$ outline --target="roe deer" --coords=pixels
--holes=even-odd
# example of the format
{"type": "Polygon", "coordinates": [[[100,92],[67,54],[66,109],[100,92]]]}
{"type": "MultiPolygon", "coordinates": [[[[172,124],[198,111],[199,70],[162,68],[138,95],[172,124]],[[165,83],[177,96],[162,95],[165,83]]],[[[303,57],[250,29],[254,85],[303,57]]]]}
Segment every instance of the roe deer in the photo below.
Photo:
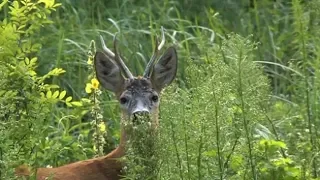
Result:
{"type": "MultiPolygon", "coordinates": [[[[161,90],[172,82],[176,75],[177,67],[177,54],[174,47],[169,47],[159,59],[157,58],[165,42],[164,31],[161,26],[162,39],[159,45],[156,37],[156,45],[152,56],[144,72],[143,76],[134,77],[122,60],[118,53],[116,41],[116,35],[113,41],[114,53],[106,47],[102,36],[100,36],[101,41],[104,52],[96,52],[94,59],[94,64],[98,80],[104,88],[113,92],[120,104],[121,110],[121,122],[131,120],[131,117],[141,113],[151,115],[151,127],[155,130],[158,125],[158,118],[159,98],[161,90]]],[[[125,128],[121,125],[121,132],[120,143],[118,147],[107,155],[101,157],[77,162],[54,168],[38,168],[35,173],[38,180],[52,179],[55,180],[117,180],[121,178],[122,172],[123,162],[120,162],[118,158],[125,156],[126,136],[125,128]]],[[[16,169],[16,175],[21,176],[30,176],[30,171],[26,166],[21,166],[16,169]]]]}

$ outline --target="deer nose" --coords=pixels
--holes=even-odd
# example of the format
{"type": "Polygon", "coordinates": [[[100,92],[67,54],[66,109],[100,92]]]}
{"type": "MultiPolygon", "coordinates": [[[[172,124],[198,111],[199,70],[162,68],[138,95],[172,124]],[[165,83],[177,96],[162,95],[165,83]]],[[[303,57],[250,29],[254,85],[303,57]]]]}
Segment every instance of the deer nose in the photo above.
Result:
{"type": "Polygon", "coordinates": [[[137,104],[137,105],[133,111],[132,110],[132,114],[149,114],[150,112],[147,106],[143,103],[139,101],[137,104]]]}
{"type": "Polygon", "coordinates": [[[142,115],[149,114],[150,113],[148,109],[147,111],[146,107],[145,109],[138,109],[134,110],[132,114],[142,115]]]}

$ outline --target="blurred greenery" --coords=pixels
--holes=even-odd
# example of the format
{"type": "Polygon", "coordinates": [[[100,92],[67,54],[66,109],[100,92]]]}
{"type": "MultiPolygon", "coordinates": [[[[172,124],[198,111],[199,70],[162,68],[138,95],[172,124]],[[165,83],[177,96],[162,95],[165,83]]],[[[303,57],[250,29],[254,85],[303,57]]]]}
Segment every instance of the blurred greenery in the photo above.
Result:
{"type": "Polygon", "coordinates": [[[157,179],[320,179],[319,153],[320,113],[319,95],[320,85],[320,0],[314,0],[166,0],[162,1],[140,0],[85,1],[81,0],[2,0],[0,6],[0,179],[14,179],[13,169],[20,164],[27,164],[34,167],[58,166],[108,153],[118,145],[120,136],[119,127],[120,112],[118,104],[112,93],[95,89],[89,94],[85,87],[93,83],[94,73],[90,59],[96,50],[101,50],[99,34],[103,35],[107,45],[111,47],[114,33],[119,32],[119,50],[134,75],[141,74],[151,56],[155,41],[154,36],[159,35],[161,25],[166,29],[166,47],[173,45],[177,46],[179,63],[177,77],[174,83],[163,92],[161,106],[161,136],[160,163],[157,179]]]}

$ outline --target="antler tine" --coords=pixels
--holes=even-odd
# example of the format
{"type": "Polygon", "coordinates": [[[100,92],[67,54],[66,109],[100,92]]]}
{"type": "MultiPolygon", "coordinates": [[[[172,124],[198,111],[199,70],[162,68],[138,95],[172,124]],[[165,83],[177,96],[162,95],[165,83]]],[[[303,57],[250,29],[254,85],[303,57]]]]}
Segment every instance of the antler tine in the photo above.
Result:
{"type": "Polygon", "coordinates": [[[102,48],[106,54],[108,56],[112,58],[114,58],[114,53],[108,48],[107,47],[105,44],[104,40],[102,36],[103,35],[100,35],[100,39],[102,46],[102,48]]]}
{"type": "Polygon", "coordinates": [[[114,40],[113,41],[114,45],[114,49],[115,53],[112,52],[105,44],[103,37],[100,34],[100,38],[103,50],[105,51],[106,55],[110,57],[116,61],[116,62],[120,67],[123,72],[127,78],[131,79],[135,78],[134,77],[130,71],[121,58],[118,54],[116,41],[117,32],[114,36],[114,40]]]}
{"type": "Polygon", "coordinates": [[[158,55],[158,52],[161,50],[165,43],[165,38],[164,29],[162,25],[161,28],[162,39],[159,45],[158,46],[158,41],[156,36],[156,45],[152,56],[149,62],[150,63],[148,63],[143,76],[147,78],[149,78],[154,64],[158,55]]]}
{"type": "Polygon", "coordinates": [[[162,25],[161,28],[161,37],[162,39],[158,47],[158,51],[160,51],[164,45],[165,43],[165,38],[164,29],[162,25]]]}
{"type": "Polygon", "coordinates": [[[124,61],[123,61],[118,53],[117,46],[117,39],[116,37],[118,33],[117,32],[114,36],[114,41],[113,39],[114,43],[115,60],[120,66],[120,67],[123,71],[127,77],[127,78],[132,79],[134,79],[134,77],[128,68],[125,64],[124,61]]]}

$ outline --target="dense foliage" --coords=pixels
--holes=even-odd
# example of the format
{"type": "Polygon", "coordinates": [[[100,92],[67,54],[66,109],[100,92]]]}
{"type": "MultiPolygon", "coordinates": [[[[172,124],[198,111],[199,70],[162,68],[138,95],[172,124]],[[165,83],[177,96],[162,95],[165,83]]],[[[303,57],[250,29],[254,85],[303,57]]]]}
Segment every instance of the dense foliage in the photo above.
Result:
{"type": "MultiPolygon", "coordinates": [[[[119,120],[119,107],[112,93],[101,90],[93,69],[93,55],[101,46],[98,40],[100,33],[106,40],[107,45],[111,45],[113,35],[118,31],[119,48],[127,64],[135,75],[142,73],[155,45],[154,37],[163,25],[166,30],[167,47],[173,44],[178,48],[179,69],[175,82],[162,93],[159,137],[156,168],[156,173],[150,173],[160,179],[320,179],[319,151],[320,115],[319,92],[320,86],[320,0],[224,0],[167,0],[161,1],[139,0],[132,1],[28,0],[3,0],[0,5],[0,179],[15,179],[14,168],[21,164],[27,164],[32,167],[60,166],[72,162],[106,154],[118,144],[120,135],[119,120]]],[[[137,167],[129,170],[128,178],[139,177],[141,168],[137,167]]]]}

